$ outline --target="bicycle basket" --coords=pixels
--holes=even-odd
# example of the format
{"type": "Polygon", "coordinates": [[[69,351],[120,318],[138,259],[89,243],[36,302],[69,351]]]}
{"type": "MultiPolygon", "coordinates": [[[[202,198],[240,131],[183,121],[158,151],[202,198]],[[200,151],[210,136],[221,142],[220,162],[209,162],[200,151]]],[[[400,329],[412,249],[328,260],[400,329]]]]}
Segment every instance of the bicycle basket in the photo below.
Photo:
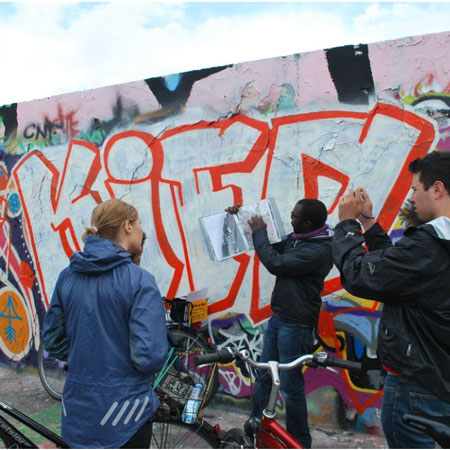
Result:
{"type": "Polygon", "coordinates": [[[180,323],[187,323],[200,322],[206,320],[208,316],[207,309],[207,299],[193,301],[193,302],[180,298],[176,298],[171,300],[165,298],[165,304],[169,312],[170,318],[174,321],[180,323]]]}
{"type": "Polygon", "coordinates": [[[165,365],[156,378],[153,387],[159,398],[161,404],[157,414],[159,420],[168,421],[180,419],[185,405],[190,396],[195,383],[193,379],[183,370],[177,355],[173,348],[169,351],[169,355],[165,365]]]}
{"type": "Polygon", "coordinates": [[[165,302],[167,306],[170,311],[170,318],[174,321],[179,323],[190,322],[190,313],[192,308],[192,304],[186,300],[176,298],[178,299],[166,300],[165,302]]]}

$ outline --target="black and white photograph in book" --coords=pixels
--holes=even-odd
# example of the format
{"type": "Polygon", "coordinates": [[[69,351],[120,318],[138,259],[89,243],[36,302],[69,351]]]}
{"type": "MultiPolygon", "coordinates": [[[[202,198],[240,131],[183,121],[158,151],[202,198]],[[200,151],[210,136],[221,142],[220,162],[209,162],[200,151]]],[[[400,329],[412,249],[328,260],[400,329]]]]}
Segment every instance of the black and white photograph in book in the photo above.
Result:
{"type": "Polygon", "coordinates": [[[223,212],[200,218],[201,228],[205,238],[208,248],[208,252],[213,260],[220,261],[230,258],[249,251],[253,249],[252,232],[247,222],[253,216],[261,216],[264,221],[267,225],[267,232],[270,243],[280,242],[284,236],[283,226],[273,199],[266,199],[247,205],[241,207],[238,214],[230,214],[223,212]]]}

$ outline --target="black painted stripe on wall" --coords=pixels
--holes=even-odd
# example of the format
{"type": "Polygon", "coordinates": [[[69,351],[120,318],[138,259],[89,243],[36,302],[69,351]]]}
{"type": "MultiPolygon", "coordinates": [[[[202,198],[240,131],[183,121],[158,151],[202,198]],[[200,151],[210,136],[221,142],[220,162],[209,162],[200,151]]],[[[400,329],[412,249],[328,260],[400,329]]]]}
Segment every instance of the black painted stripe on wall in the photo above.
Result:
{"type": "Polygon", "coordinates": [[[17,131],[17,124],[18,126],[17,117],[17,103],[13,103],[9,105],[4,105],[0,107],[0,114],[3,123],[5,127],[4,136],[5,134],[5,140],[8,141],[16,137],[17,131]]]}
{"type": "Polygon", "coordinates": [[[180,108],[184,106],[190,95],[192,87],[195,82],[221,71],[231,66],[227,65],[218,67],[186,72],[180,74],[180,80],[177,87],[172,91],[167,88],[165,84],[164,77],[158,77],[144,80],[160,104],[162,108],[167,108],[175,112],[179,112],[180,108]]]}
{"type": "Polygon", "coordinates": [[[359,45],[351,45],[329,49],[325,50],[328,63],[329,72],[337,89],[338,98],[341,103],[356,104],[368,104],[370,95],[374,93],[374,85],[368,53],[368,46],[364,43],[359,45]]]}

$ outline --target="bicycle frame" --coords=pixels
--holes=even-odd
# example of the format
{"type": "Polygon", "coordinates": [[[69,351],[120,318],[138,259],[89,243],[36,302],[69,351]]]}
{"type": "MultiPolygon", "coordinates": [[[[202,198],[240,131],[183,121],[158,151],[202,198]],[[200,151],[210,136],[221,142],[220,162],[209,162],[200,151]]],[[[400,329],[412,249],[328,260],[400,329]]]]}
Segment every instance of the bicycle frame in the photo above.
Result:
{"type": "Polygon", "coordinates": [[[330,366],[340,367],[349,370],[361,370],[361,363],[337,359],[324,352],[303,355],[288,363],[280,363],[276,361],[270,361],[262,363],[252,360],[248,350],[236,350],[226,347],[221,350],[212,354],[197,356],[194,359],[195,364],[199,366],[208,364],[217,363],[227,364],[238,359],[247,363],[253,368],[268,371],[272,379],[272,387],[266,407],[262,414],[262,420],[258,428],[256,418],[250,418],[244,426],[245,436],[237,437],[234,429],[224,435],[225,442],[237,442],[247,448],[254,444],[259,448],[304,448],[286,429],[275,420],[276,414],[276,404],[281,385],[279,371],[290,370],[306,363],[313,367],[323,367],[330,368],[330,366]],[[247,439],[256,437],[256,442],[247,442],[247,439]]]}
{"type": "MultiPolygon", "coordinates": [[[[54,443],[58,448],[69,448],[67,444],[63,441],[61,437],[54,433],[50,430],[41,425],[22,413],[18,410],[0,400],[0,411],[7,414],[54,443]]],[[[8,436],[17,446],[17,448],[40,448],[33,443],[33,442],[1,415],[0,416],[0,434],[8,436]]]]}
{"type": "MultiPolygon", "coordinates": [[[[283,426],[276,421],[276,404],[281,385],[279,374],[279,363],[275,361],[270,361],[262,364],[250,362],[248,358],[242,358],[255,368],[266,368],[270,373],[272,380],[272,387],[267,405],[263,412],[262,417],[261,425],[257,435],[256,444],[257,448],[304,448],[283,426]]],[[[294,365],[285,364],[284,367],[294,367],[294,365]]]]}
{"type": "Polygon", "coordinates": [[[269,418],[263,415],[260,429],[259,429],[256,441],[256,447],[259,448],[278,449],[289,448],[293,449],[304,448],[286,429],[273,418],[269,418]]]}

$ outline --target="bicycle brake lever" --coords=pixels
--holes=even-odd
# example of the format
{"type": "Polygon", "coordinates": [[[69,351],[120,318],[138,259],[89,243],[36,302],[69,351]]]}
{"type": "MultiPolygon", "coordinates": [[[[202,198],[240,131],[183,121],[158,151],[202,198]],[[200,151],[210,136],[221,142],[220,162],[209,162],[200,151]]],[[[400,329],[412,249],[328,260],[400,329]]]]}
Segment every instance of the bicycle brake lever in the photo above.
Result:
{"type": "Polygon", "coordinates": [[[322,351],[320,352],[315,354],[314,356],[314,360],[306,364],[314,368],[321,367],[331,371],[332,372],[337,375],[340,373],[334,368],[327,365],[328,355],[326,352],[322,351]]]}
{"type": "Polygon", "coordinates": [[[305,365],[313,369],[316,369],[320,367],[324,368],[328,370],[329,370],[337,375],[340,373],[335,369],[335,368],[327,366],[324,366],[315,361],[312,361],[305,363],[305,365]]]}

